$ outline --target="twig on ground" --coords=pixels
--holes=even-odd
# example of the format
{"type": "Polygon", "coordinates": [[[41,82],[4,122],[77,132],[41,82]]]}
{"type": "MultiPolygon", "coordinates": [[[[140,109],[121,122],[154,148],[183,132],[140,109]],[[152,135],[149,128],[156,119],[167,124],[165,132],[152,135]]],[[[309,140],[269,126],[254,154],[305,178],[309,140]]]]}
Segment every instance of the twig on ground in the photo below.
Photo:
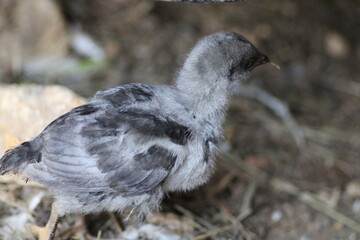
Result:
{"type": "Polygon", "coordinates": [[[308,192],[302,192],[299,196],[299,200],[304,203],[321,212],[329,217],[346,226],[358,232],[360,232],[360,223],[336,211],[336,210],[325,204],[310,193],[308,192]]]}
{"type": "MultiPolygon", "coordinates": [[[[194,214],[190,211],[179,205],[175,205],[175,208],[180,212],[186,216],[188,216],[194,219],[193,223],[194,227],[205,233],[205,234],[210,231],[208,230],[211,229],[210,232],[211,232],[215,229],[217,229],[217,227],[204,219],[194,214]]],[[[212,237],[213,235],[208,236],[212,239],[216,239],[212,237]]],[[[224,231],[226,231],[225,229],[224,231]]]]}
{"type": "Polygon", "coordinates": [[[247,240],[255,240],[260,238],[255,234],[247,229],[245,229],[245,228],[239,221],[237,224],[237,228],[238,228],[245,238],[247,240]]]}
{"type": "Polygon", "coordinates": [[[225,189],[226,188],[230,182],[234,179],[235,175],[234,173],[230,172],[222,178],[215,186],[211,188],[209,193],[208,194],[208,198],[211,199],[218,193],[225,189]]]}
{"type": "Polygon", "coordinates": [[[240,208],[240,213],[238,217],[237,216],[238,221],[241,221],[248,217],[253,211],[251,207],[251,202],[255,193],[257,186],[257,181],[254,177],[253,179],[251,179],[248,187],[245,192],[243,199],[242,204],[240,208]]]}
{"type": "Polygon", "coordinates": [[[353,81],[348,80],[346,81],[341,81],[340,83],[331,85],[330,83],[329,87],[335,90],[347,93],[348,94],[355,96],[360,98],[360,83],[353,81]]]}
{"type": "Polygon", "coordinates": [[[204,239],[210,237],[212,237],[222,232],[227,231],[235,227],[235,224],[230,224],[222,227],[216,228],[212,230],[202,234],[195,236],[197,237],[192,238],[192,240],[199,240],[204,239]]]}
{"type": "Polygon", "coordinates": [[[330,166],[336,165],[337,167],[350,176],[352,175],[357,176],[358,172],[359,174],[360,167],[349,162],[341,158],[341,155],[338,154],[332,151],[327,147],[324,147],[322,143],[315,142],[311,142],[311,145],[309,145],[309,152],[313,152],[315,157],[325,160],[325,165],[330,166]]]}
{"type": "Polygon", "coordinates": [[[244,96],[252,98],[257,100],[266,106],[273,111],[276,115],[282,119],[287,127],[290,131],[298,147],[301,147],[305,145],[305,137],[303,132],[299,125],[296,122],[292,116],[287,105],[279,99],[273,96],[261,89],[257,87],[253,86],[247,86],[243,85],[238,89],[238,93],[244,96]]]}
{"type": "Polygon", "coordinates": [[[354,147],[359,147],[360,145],[360,136],[359,132],[353,131],[355,132],[343,131],[339,129],[331,128],[324,128],[320,130],[317,130],[306,127],[303,128],[303,129],[307,137],[320,142],[324,144],[329,144],[330,141],[340,141],[349,144],[354,147]]]}
{"type": "Polygon", "coordinates": [[[190,217],[195,220],[193,222],[194,227],[200,230],[201,231],[207,231],[208,228],[214,228],[216,227],[209,223],[205,220],[195,215],[190,211],[179,205],[175,205],[176,210],[177,210],[186,216],[190,217]]]}
{"type": "Polygon", "coordinates": [[[122,233],[124,230],[123,226],[122,225],[121,219],[119,219],[117,215],[114,213],[110,213],[110,217],[113,224],[114,222],[114,225],[116,229],[116,230],[118,233],[122,233]]]}
{"type": "Polygon", "coordinates": [[[239,217],[235,217],[224,205],[220,205],[220,207],[221,211],[229,221],[231,221],[234,226],[242,235],[246,240],[254,240],[259,238],[254,233],[249,230],[245,228],[241,222],[243,220],[247,217],[250,216],[251,212],[247,211],[250,209],[248,207],[247,210],[244,211],[249,213],[247,215],[244,219],[243,217],[240,221],[239,217]]]}
{"type": "Polygon", "coordinates": [[[260,181],[267,182],[273,187],[279,191],[296,196],[298,200],[310,207],[318,211],[336,221],[360,233],[360,223],[340,213],[334,209],[328,206],[318,199],[312,194],[306,191],[304,191],[290,182],[274,177],[270,177],[267,173],[244,162],[239,160],[237,157],[229,153],[222,152],[222,156],[226,159],[231,161],[235,163],[237,167],[243,171],[259,179],[260,181]]]}

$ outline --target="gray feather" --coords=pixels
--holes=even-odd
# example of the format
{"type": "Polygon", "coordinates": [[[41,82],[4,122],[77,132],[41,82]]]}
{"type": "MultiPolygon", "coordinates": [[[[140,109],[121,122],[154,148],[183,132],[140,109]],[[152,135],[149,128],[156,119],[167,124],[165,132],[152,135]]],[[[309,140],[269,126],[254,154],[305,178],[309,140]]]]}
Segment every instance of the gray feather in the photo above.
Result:
{"type": "MultiPolygon", "coordinates": [[[[93,192],[102,192],[106,193],[117,192],[123,196],[134,196],[150,191],[159,185],[166,177],[173,166],[176,158],[170,151],[155,145],[148,148],[139,148],[138,152],[132,150],[136,140],[160,137],[165,137],[176,143],[184,143],[189,136],[189,129],[161,115],[150,114],[141,109],[129,108],[129,105],[123,107],[122,111],[110,111],[99,100],[76,108],[55,120],[47,127],[39,137],[45,143],[42,149],[44,161],[39,165],[35,165],[33,168],[49,173],[53,179],[44,179],[40,176],[33,176],[36,180],[52,188],[61,188],[68,191],[93,192]],[[128,140],[123,142],[125,134],[128,140]]],[[[129,85],[132,94],[141,92],[138,86],[134,87],[129,85]]]]}
{"type": "Polygon", "coordinates": [[[129,84],[107,90],[98,92],[93,99],[93,101],[99,100],[102,101],[104,100],[113,106],[118,108],[130,105],[137,102],[142,102],[149,101],[153,98],[154,93],[151,86],[140,84],[129,84]]]}
{"type": "Polygon", "coordinates": [[[42,156],[41,152],[39,150],[41,146],[38,145],[40,145],[37,138],[34,140],[29,142],[25,142],[13,149],[8,150],[5,154],[0,160],[0,175],[4,174],[8,172],[17,173],[20,171],[22,171],[26,164],[37,162],[41,162],[42,156]]]}
{"type": "Polygon", "coordinates": [[[106,175],[106,180],[112,188],[124,193],[124,196],[132,196],[139,195],[152,190],[162,182],[167,176],[174,165],[177,158],[169,151],[157,145],[153,145],[145,152],[137,154],[122,167],[113,169],[100,167],[101,171],[108,172],[106,175]]]}

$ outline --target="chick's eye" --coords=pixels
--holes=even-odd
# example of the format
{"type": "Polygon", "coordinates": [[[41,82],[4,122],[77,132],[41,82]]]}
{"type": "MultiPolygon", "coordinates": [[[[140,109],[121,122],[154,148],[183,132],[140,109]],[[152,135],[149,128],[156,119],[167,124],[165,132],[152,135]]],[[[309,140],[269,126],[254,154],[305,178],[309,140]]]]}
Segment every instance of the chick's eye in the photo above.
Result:
{"type": "Polygon", "coordinates": [[[237,66],[235,66],[231,68],[229,72],[228,76],[232,76],[233,75],[235,71],[237,66]]]}
{"type": "Polygon", "coordinates": [[[251,69],[255,62],[255,60],[254,59],[250,59],[246,62],[245,62],[244,66],[244,70],[248,70],[251,69]]]}

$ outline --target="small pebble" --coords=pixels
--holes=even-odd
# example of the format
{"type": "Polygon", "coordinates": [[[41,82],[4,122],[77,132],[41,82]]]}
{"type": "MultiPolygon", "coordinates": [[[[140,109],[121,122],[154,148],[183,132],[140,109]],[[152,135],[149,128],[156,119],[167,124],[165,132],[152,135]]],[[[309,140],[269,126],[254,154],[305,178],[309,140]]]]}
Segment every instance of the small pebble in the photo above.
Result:
{"type": "Polygon", "coordinates": [[[302,235],[300,238],[300,240],[312,240],[312,239],[305,235],[302,235]]]}
{"type": "Polygon", "coordinates": [[[352,205],[352,209],[354,213],[360,213],[360,199],[356,199],[353,203],[352,205]]]}
{"type": "Polygon", "coordinates": [[[360,197],[360,182],[356,181],[351,181],[353,182],[349,182],[346,186],[345,190],[345,194],[353,198],[360,197]]]}
{"type": "Polygon", "coordinates": [[[326,34],[324,41],[325,41],[325,48],[328,54],[333,57],[336,58],[344,58],[348,56],[350,52],[350,49],[349,44],[345,38],[341,35],[339,33],[333,32],[329,32],[331,33],[326,34]]]}
{"type": "Polygon", "coordinates": [[[351,233],[348,238],[348,240],[356,240],[357,239],[357,235],[355,233],[351,233]]]}
{"type": "Polygon", "coordinates": [[[272,211],[271,218],[273,222],[277,222],[280,221],[283,215],[282,211],[278,210],[277,210],[273,212],[272,211]]]}

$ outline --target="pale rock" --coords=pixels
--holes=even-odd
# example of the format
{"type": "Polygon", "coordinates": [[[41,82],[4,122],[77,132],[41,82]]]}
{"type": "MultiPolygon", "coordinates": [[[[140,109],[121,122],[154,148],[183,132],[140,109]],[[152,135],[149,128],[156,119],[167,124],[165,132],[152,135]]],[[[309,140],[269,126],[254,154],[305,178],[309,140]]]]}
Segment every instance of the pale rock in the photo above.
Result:
{"type": "Polygon", "coordinates": [[[349,55],[350,51],[350,47],[348,41],[341,35],[335,32],[330,32],[325,35],[325,47],[328,54],[333,57],[341,59],[346,57],[349,55]]]}
{"type": "Polygon", "coordinates": [[[0,85],[0,156],[4,153],[5,150],[15,146],[24,141],[30,140],[38,135],[50,122],[71,109],[86,102],[84,99],[78,96],[71,91],[64,87],[58,86],[21,85],[0,85]]]}
{"type": "Polygon", "coordinates": [[[168,233],[165,229],[151,224],[145,224],[137,227],[133,226],[127,227],[126,231],[122,232],[120,236],[122,239],[131,240],[146,239],[167,240],[181,240],[180,236],[172,233],[168,233]]]}
{"type": "Polygon", "coordinates": [[[352,211],[357,214],[359,214],[360,212],[360,199],[356,199],[353,203],[352,206],[352,211]]]}
{"type": "Polygon", "coordinates": [[[300,239],[301,240],[311,240],[311,238],[310,238],[306,235],[305,234],[301,236],[300,239]]]}
{"type": "Polygon", "coordinates": [[[30,217],[27,213],[23,212],[21,213],[12,215],[5,218],[2,218],[0,222],[0,239],[5,240],[24,239],[28,239],[28,237],[30,237],[26,228],[26,224],[28,220],[30,217]]]}
{"type": "Polygon", "coordinates": [[[360,196],[360,182],[358,181],[354,181],[350,182],[346,185],[345,190],[345,194],[352,198],[359,198],[360,196]]]}
{"type": "Polygon", "coordinates": [[[271,217],[272,221],[275,222],[279,222],[283,216],[283,215],[282,211],[278,210],[276,210],[272,212],[271,217]]]}

